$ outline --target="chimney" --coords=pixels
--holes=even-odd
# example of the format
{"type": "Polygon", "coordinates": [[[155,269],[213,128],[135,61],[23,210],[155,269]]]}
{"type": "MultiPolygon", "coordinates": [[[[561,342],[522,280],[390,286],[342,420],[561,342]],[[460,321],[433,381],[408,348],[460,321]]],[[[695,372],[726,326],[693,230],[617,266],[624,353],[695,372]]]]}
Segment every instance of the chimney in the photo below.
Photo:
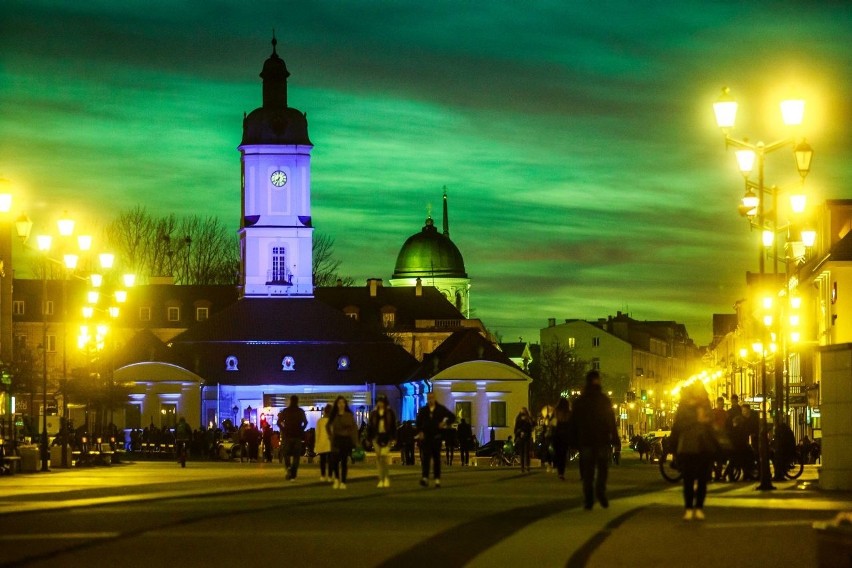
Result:
{"type": "Polygon", "coordinates": [[[556,323],[556,318],[548,318],[548,327],[555,327],[556,323]]]}
{"type": "Polygon", "coordinates": [[[343,286],[343,282],[341,278],[338,278],[336,282],[337,287],[341,287],[343,286]]]}
{"type": "Polygon", "coordinates": [[[370,297],[376,297],[378,289],[382,287],[382,279],[378,278],[372,278],[367,280],[369,289],[370,297]]]}
{"type": "Polygon", "coordinates": [[[415,296],[420,297],[422,296],[422,282],[420,277],[419,276],[416,280],[415,291],[415,296]]]}

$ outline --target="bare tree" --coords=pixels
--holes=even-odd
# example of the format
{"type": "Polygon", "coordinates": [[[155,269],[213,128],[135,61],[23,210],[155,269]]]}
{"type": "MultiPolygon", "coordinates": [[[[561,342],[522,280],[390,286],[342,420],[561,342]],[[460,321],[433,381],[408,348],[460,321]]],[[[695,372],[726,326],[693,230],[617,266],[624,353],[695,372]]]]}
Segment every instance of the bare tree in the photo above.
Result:
{"type": "Polygon", "coordinates": [[[342,261],[334,257],[333,249],[334,243],[334,239],[328,235],[315,232],[313,240],[313,281],[314,287],[325,287],[337,285],[339,279],[344,286],[350,286],[354,284],[354,278],[348,276],[344,277],[339,274],[339,268],[342,261]]]}
{"type": "Polygon", "coordinates": [[[581,388],[584,383],[584,377],[587,367],[587,362],[578,358],[573,350],[555,340],[549,346],[542,345],[540,360],[540,373],[538,379],[531,384],[530,391],[530,404],[532,408],[540,408],[547,404],[555,404],[560,396],[569,396],[571,390],[581,388]]]}

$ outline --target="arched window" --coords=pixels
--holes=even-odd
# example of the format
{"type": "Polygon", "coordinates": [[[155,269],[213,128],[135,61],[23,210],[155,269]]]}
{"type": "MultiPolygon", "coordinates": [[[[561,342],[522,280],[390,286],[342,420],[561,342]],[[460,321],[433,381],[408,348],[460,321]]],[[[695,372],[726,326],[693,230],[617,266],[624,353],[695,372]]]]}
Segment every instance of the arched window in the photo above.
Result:
{"type": "Polygon", "coordinates": [[[455,304],[456,308],[460,311],[462,311],[463,306],[462,295],[460,291],[456,291],[455,296],[455,304]]]}

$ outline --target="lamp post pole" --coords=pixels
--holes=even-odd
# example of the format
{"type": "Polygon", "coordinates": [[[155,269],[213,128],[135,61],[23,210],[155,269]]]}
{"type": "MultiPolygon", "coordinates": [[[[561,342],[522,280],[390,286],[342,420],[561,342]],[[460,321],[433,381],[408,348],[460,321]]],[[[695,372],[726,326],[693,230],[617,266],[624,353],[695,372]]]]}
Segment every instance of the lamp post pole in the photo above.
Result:
{"type": "MultiPolygon", "coordinates": [[[[777,189],[766,190],[764,175],[764,164],[766,155],[784,147],[792,146],[802,181],[809,171],[813,151],[804,139],[797,143],[794,138],[786,138],[766,145],[762,142],[753,145],[746,140],[739,140],[731,137],[728,131],[735,123],[737,104],[726,87],[714,107],[717,123],[724,133],[726,146],[737,148],[736,155],[740,170],[745,179],[746,192],[740,212],[751,218],[756,214],[762,240],[759,258],[759,286],[765,286],[765,255],[769,246],[773,246],[773,279],[771,288],[774,294],[777,290],[777,246],[775,236],[778,229],[778,212],[777,189]],[[773,195],[771,242],[767,242],[767,224],[765,204],[765,195],[768,191],[773,195]],[[751,182],[748,177],[757,161],[757,182],[751,182]]],[[[767,353],[772,339],[769,326],[773,324],[771,316],[762,328],[760,347],[761,375],[760,379],[761,397],[761,428],[759,436],[760,478],[759,490],[773,490],[769,466],[769,428],[767,416],[767,353]]],[[[788,100],[781,103],[782,118],[788,126],[801,125],[804,112],[804,100],[788,100]]],[[[776,422],[780,419],[778,404],[783,405],[783,385],[778,385],[778,364],[773,366],[776,400],[775,408],[776,422]]]]}

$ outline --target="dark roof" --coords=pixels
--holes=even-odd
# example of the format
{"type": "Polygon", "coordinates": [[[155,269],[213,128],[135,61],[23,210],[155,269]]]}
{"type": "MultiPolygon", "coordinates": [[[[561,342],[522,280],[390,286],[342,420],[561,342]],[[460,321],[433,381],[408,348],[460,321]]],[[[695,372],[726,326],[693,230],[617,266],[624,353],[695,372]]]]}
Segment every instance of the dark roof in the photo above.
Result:
{"type": "Polygon", "coordinates": [[[454,365],[472,361],[491,361],[501,363],[512,367],[521,370],[510,358],[495,345],[475,330],[463,330],[452,333],[434,352],[424,357],[422,364],[409,376],[411,380],[429,378],[454,365]]]}
{"type": "Polygon", "coordinates": [[[829,261],[848,261],[852,260],[852,231],[850,231],[841,239],[833,245],[830,251],[830,256],[829,261]]]}
{"type": "Polygon", "coordinates": [[[170,362],[172,354],[167,345],[165,344],[149,330],[141,330],[122,346],[119,351],[115,356],[114,365],[117,368],[130,364],[139,362],[152,361],[170,362]]]}
{"type": "Polygon", "coordinates": [[[432,286],[422,286],[421,295],[417,295],[416,287],[385,287],[380,285],[375,288],[375,296],[371,295],[369,284],[363,287],[344,286],[316,288],[314,292],[316,299],[341,311],[349,307],[358,307],[359,321],[377,326],[382,325],[383,310],[393,309],[395,314],[394,328],[414,328],[416,320],[459,320],[465,318],[458,310],[442,293],[432,286]]]}
{"type": "Polygon", "coordinates": [[[415,359],[386,336],[355,321],[339,311],[315,299],[275,298],[244,298],[174,338],[170,343],[173,353],[171,360],[205,378],[208,384],[314,384],[321,385],[374,383],[379,384],[399,384],[418,363],[415,359]],[[282,371],[285,356],[293,357],[295,363],[293,371],[282,371]],[[237,357],[237,370],[227,371],[225,359],[230,356],[237,357]],[[338,370],[338,360],[344,356],[350,360],[346,370],[338,370]]]}
{"type": "Polygon", "coordinates": [[[527,342],[511,342],[507,343],[499,343],[501,349],[508,357],[521,358],[524,356],[524,351],[528,345],[527,342]]]}

